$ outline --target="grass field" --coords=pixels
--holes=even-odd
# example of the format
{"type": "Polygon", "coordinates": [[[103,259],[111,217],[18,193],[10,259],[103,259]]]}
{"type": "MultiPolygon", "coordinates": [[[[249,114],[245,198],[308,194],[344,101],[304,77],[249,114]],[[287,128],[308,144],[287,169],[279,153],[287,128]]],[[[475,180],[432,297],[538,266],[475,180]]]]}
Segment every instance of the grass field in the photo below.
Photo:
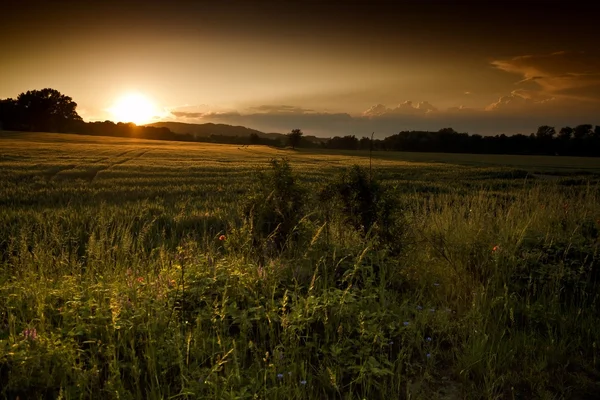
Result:
{"type": "Polygon", "coordinates": [[[0,398],[144,398],[392,399],[533,398],[595,399],[600,391],[599,351],[600,331],[598,253],[600,230],[600,160],[585,158],[408,153],[373,153],[373,176],[396,206],[390,214],[391,235],[379,221],[370,232],[357,231],[347,218],[364,210],[343,210],[339,203],[319,196],[326,184],[339,181],[339,174],[356,163],[369,171],[368,153],[280,149],[56,134],[0,132],[0,398]],[[288,158],[296,183],[286,182],[282,190],[270,159],[288,158]],[[287,225],[290,236],[277,248],[277,235],[260,235],[269,218],[282,223],[272,228],[281,233],[287,225]],[[279,204],[285,211],[269,210],[269,204],[279,204]],[[290,197],[298,185],[298,200],[290,197]]]}

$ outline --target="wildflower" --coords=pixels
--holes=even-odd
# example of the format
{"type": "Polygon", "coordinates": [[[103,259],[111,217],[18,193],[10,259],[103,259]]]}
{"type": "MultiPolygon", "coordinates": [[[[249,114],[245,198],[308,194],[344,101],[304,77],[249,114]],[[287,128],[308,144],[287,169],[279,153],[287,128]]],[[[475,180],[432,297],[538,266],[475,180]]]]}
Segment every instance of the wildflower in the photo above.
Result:
{"type": "Polygon", "coordinates": [[[23,331],[23,337],[24,335],[25,339],[35,341],[37,338],[37,331],[35,328],[31,328],[31,329],[28,328],[23,331]]]}
{"type": "Polygon", "coordinates": [[[300,383],[302,385],[306,385],[307,381],[305,380],[301,380],[300,383]]]}
{"type": "Polygon", "coordinates": [[[139,277],[135,280],[139,283],[143,283],[144,282],[144,278],[143,277],[139,277]]]}
{"type": "Polygon", "coordinates": [[[429,353],[427,353],[426,356],[428,359],[431,358],[431,354],[429,353]]]}
{"type": "Polygon", "coordinates": [[[404,322],[403,323],[403,324],[405,327],[409,325],[409,323],[410,322],[406,321],[404,322]]]}
{"type": "Polygon", "coordinates": [[[415,308],[420,311],[421,309],[422,311],[423,307],[419,305],[415,308]]]}
{"type": "Polygon", "coordinates": [[[390,344],[390,346],[394,344],[394,342],[393,341],[389,341],[388,344],[389,346],[390,344]]]}
{"type": "Polygon", "coordinates": [[[285,376],[281,373],[279,373],[278,375],[277,373],[277,378],[280,379],[281,379],[285,376]]]}
{"type": "Polygon", "coordinates": [[[226,236],[224,235],[220,235],[219,238],[220,241],[224,241],[226,240],[226,236]]]}
{"type": "Polygon", "coordinates": [[[499,245],[497,245],[493,247],[492,252],[493,253],[497,252],[500,248],[499,245]]]}
{"type": "Polygon", "coordinates": [[[425,340],[427,341],[425,342],[431,342],[432,340],[432,338],[431,337],[427,337],[425,340]]]}

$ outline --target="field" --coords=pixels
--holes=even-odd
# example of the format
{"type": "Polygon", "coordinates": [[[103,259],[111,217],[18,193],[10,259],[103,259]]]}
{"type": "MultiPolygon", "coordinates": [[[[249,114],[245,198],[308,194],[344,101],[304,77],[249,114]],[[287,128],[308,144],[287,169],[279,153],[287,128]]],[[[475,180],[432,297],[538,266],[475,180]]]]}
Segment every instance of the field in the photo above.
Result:
{"type": "Polygon", "coordinates": [[[56,134],[0,132],[0,397],[25,399],[50,398],[180,399],[185,398],[346,399],[597,398],[600,388],[600,320],[598,254],[600,231],[600,159],[583,158],[409,153],[374,153],[371,168],[368,153],[280,149],[56,134]],[[270,160],[289,159],[293,182],[283,162],[270,164],[270,160]]]}

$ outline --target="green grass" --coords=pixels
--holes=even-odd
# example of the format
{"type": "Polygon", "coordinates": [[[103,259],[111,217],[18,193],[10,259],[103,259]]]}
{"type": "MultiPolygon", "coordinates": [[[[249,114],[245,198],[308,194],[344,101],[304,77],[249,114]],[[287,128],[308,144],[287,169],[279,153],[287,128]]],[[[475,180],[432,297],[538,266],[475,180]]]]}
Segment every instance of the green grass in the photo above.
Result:
{"type": "Polygon", "coordinates": [[[345,225],[341,218],[330,218],[315,194],[343,168],[356,164],[369,168],[368,154],[278,149],[70,135],[2,132],[0,140],[0,397],[25,399],[48,398],[178,398],[361,399],[390,398],[455,399],[594,398],[600,389],[599,355],[598,252],[600,224],[599,162],[584,158],[374,153],[373,170],[378,180],[391,190],[402,209],[396,216],[403,232],[394,239],[402,251],[390,252],[376,236],[364,236],[345,225]],[[256,172],[269,169],[269,159],[287,156],[300,185],[307,190],[306,209],[296,228],[300,239],[280,254],[270,252],[258,260],[248,225],[244,224],[242,204],[256,194],[256,172]]]}

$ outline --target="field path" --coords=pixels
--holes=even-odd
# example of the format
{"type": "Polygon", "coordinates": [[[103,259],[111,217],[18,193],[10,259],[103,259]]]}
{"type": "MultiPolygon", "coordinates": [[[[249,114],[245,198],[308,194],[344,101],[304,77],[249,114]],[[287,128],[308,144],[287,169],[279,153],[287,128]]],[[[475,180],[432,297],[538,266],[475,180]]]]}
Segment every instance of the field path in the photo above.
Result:
{"type": "Polygon", "coordinates": [[[89,183],[93,183],[96,178],[97,178],[98,174],[111,168],[117,165],[120,165],[132,160],[137,159],[152,150],[150,149],[132,149],[119,154],[113,157],[112,159],[121,157],[126,154],[128,155],[133,152],[141,150],[138,154],[121,159],[122,160],[114,161],[107,166],[103,166],[92,171],[94,171],[89,179],[89,183]]]}
{"type": "Polygon", "coordinates": [[[47,180],[50,181],[56,178],[59,173],[73,169],[77,167],[77,165],[73,164],[62,167],[63,166],[56,167],[52,167],[43,174],[47,175],[47,180]]]}

